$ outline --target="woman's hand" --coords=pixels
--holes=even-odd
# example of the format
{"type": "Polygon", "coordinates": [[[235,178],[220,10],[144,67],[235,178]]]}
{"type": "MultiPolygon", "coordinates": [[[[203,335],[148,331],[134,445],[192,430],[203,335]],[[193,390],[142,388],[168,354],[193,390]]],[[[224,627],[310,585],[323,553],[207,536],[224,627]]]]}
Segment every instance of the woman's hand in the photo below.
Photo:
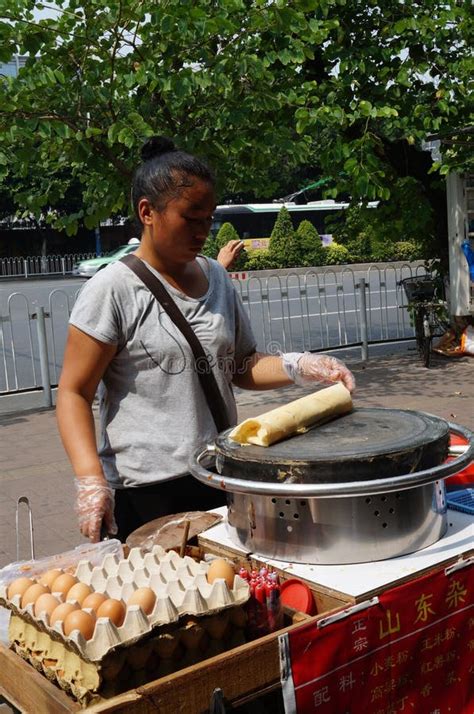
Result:
{"type": "Polygon", "coordinates": [[[243,241],[239,240],[231,240],[220,250],[217,257],[217,261],[225,268],[228,269],[232,268],[233,264],[237,259],[244,247],[243,241]]]}
{"type": "Polygon", "coordinates": [[[102,521],[108,534],[116,534],[118,529],[114,517],[114,492],[108,484],[102,475],[91,475],[76,478],[76,502],[75,509],[78,516],[79,526],[82,534],[94,543],[100,540],[102,521]]]}
{"type": "Polygon", "coordinates": [[[355,388],[355,379],[353,375],[343,362],[333,357],[327,355],[306,352],[302,353],[287,353],[281,355],[284,370],[293,382],[301,386],[306,386],[315,381],[327,384],[332,384],[340,381],[351,393],[355,388]]]}

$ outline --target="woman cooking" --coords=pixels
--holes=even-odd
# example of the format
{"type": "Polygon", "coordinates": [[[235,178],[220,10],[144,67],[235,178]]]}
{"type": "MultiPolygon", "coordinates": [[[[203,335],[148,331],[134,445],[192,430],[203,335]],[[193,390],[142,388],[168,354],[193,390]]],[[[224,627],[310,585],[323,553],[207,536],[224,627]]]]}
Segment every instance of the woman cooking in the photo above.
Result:
{"type": "MultiPolygon", "coordinates": [[[[171,513],[212,508],[224,503],[224,495],[200,483],[187,473],[188,457],[198,444],[214,439],[217,428],[199,379],[198,368],[188,342],[144,283],[126,263],[118,262],[99,272],[83,287],[72,312],[57,400],[57,417],[61,436],[75,473],[77,490],[76,508],[81,532],[95,542],[99,539],[102,521],[106,530],[124,540],[129,533],[150,520],[171,513]],[[99,384],[100,440],[97,445],[92,405],[99,384]]],[[[354,387],[353,376],[343,363],[329,356],[298,352],[274,356],[257,352],[249,321],[224,267],[200,254],[208,235],[215,206],[214,177],[202,160],[176,149],[171,140],[153,136],[142,148],[142,162],[135,171],[131,192],[134,211],[142,226],[142,239],[135,255],[170,294],[202,345],[223,400],[228,425],[235,424],[237,415],[232,386],[254,390],[273,389],[284,385],[342,381],[351,392],[354,387]]]]}

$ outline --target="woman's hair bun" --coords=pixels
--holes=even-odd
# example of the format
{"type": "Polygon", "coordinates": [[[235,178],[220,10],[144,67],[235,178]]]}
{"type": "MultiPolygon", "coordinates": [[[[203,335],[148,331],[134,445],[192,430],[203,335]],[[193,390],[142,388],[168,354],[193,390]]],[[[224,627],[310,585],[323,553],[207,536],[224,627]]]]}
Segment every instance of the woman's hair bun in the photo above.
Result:
{"type": "Polygon", "coordinates": [[[172,152],[177,150],[173,141],[167,137],[159,136],[152,136],[143,144],[141,151],[141,157],[143,161],[147,161],[167,153],[172,152]]]}

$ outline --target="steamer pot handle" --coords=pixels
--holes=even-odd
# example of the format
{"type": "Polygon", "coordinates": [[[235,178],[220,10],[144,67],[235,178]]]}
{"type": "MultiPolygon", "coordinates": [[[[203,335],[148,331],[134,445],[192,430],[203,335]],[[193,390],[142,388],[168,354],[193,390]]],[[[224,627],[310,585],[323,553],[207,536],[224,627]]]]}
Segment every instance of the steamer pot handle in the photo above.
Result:
{"type": "Polygon", "coordinates": [[[214,444],[209,444],[198,454],[197,459],[197,460],[199,464],[201,460],[205,455],[211,456],[215,456],[216,452],[216,448],[214,444]]]}
{"type": "MultiPolygon", "coordinates": [[[[192,467],[194,472],[198,472],[200,479],[204,478],[208,480],[215,478],[216,474],[206,468],[206,465],[203,465],[203,460],[207,459],[209,463],[212,459],[215,465],[216,449],[215,444],[208,444],[198,452],[193,454],[189,462],[192,467]]],[[[213,485],[210,482],[209,485],[213,485]]]]}

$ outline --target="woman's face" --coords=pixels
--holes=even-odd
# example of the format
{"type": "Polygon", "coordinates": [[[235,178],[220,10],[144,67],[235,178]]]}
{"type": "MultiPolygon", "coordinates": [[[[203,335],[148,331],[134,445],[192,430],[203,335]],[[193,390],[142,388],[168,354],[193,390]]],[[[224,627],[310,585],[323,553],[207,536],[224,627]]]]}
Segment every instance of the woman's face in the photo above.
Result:
{"type": "Polygon", "coordinates": [[[152,248],[159,257],[167,261],[183,263],[192,261],[200,253],[209,234],[212,218],[216,206],[214,189],[210,183],[195,178],[191,186],[183,188],[178,197],[170,199],[162,210],[154,209],[145,198],[141,200],[148,203],[148,211],[144,212],[142,219],[152,243],[152,248]]]}

